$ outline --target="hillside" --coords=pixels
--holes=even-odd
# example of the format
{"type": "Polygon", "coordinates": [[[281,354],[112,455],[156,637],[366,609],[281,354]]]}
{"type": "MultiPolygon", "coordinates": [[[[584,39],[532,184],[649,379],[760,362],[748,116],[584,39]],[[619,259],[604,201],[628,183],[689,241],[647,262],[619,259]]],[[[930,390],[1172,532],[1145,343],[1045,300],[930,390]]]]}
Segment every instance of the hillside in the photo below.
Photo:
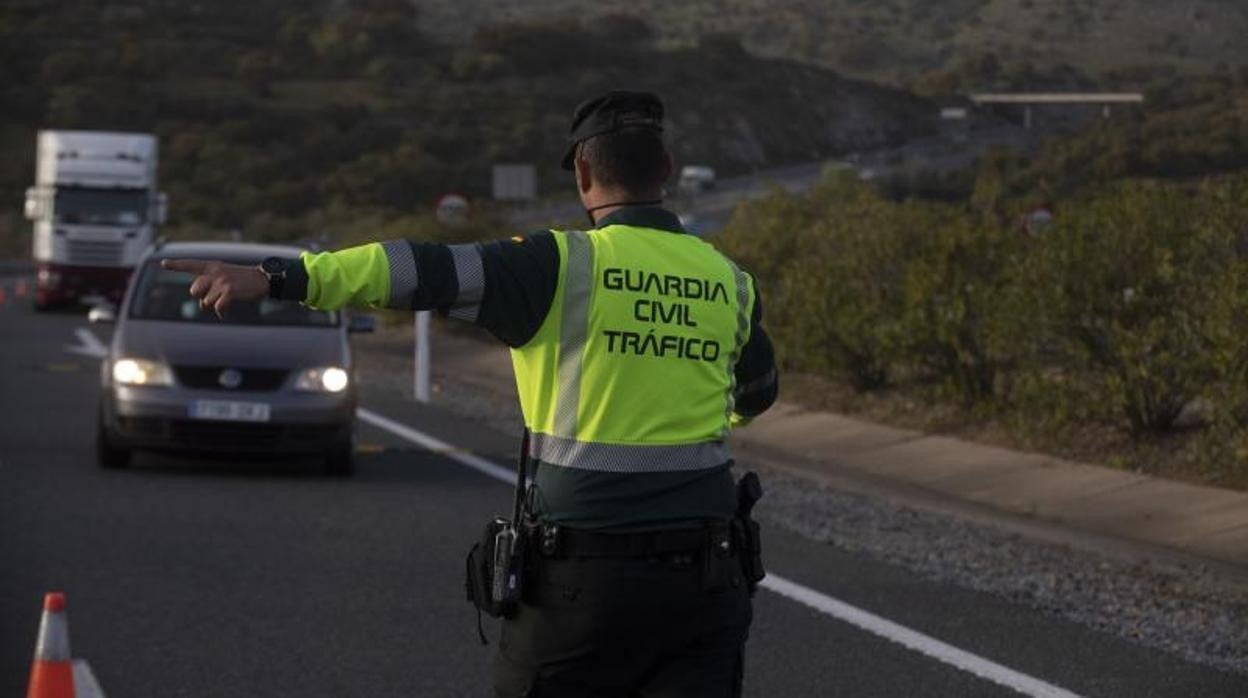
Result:
{"type": "Polygon", "coordinates": [[[420,3],[429,23],[450,37],[466,36],[482,21],[630,14],[649,18],[665,45],[686,45],[709,33],[726,32],[741,36],[746,46],[757,53],[816,63],[850,75],[906,86],[952,75],[969,88],[1018,86],[1039,81],[1070,82],[1075,72],[1097,81],[1114,72],[1119,80],[1132,80],[1144,67],[1148,73],[1210,73],[1222,63],[1234,69],[1248,64],[1241,40],[1248,32],[1248,3],[1232,0],[831,0],[696,0],[674,3],[651,0],[546,0],[540,4],[485,0],[434,0],[420,3]]]}
{"type": "Polygon", "coordinates": [[[635,19],[606,17],[592,21],[482,25],[467,39],[451,41],[404,0],[306,3],[292,13],[290,2],[259,0],[244,5],[147,0],[101,4],[86,1],[10,0],[0,9],[0,145],[8,155],[0,165],[0,196],[15,213],[32,174],[34,131],[41,127],[153,130],[162,138],[162,174],[176,221],[221,229],[240,225],[276,236],[298,230],[315,216],[350,219],[360,211],[419,213],[447,189],[487,194],[493,162],[537,162],[542,191],[562,191],[567,175],[557,168],[571,110],[578,101],[613,86],[646,87],[666,96],[677,157],[684,162],[707,163],[733,173],[879,146],[926,134],[932,127],[933,105],[908,93],[840,77],[829,70],[780,59],[757,58],[732,40],[714,37],[686,47],[660,47],[648,25],[635,19]]]}

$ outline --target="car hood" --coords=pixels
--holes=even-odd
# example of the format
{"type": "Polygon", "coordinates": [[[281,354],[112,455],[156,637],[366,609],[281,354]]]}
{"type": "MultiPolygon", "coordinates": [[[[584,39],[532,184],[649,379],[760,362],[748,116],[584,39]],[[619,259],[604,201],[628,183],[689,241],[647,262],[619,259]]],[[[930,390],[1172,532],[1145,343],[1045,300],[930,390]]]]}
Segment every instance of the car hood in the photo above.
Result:
{"type": "Polygon", "coordinates": [[[153,359],[174,365],[220,366],[262,368],[292,368],[336,365],[343,366],[348,358],[347,344],[341,327],[287,327],[228,325],[131,320],[120,327],[113,340],[113,356],[153,359]]]}

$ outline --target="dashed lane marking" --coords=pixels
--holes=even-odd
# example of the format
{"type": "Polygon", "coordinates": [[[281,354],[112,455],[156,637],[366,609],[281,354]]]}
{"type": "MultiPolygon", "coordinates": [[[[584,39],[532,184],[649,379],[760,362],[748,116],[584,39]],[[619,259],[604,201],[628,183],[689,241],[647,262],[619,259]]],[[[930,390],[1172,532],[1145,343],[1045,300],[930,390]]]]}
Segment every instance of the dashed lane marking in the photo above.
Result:
{"type": "Polygon", "coordinates": [[[65,351],[76,354],[97,358],[104,358],[108,353],[108,349],[88,328],[77,328],[74,332],[79,342],[75,345],[66,345],[65,351]]]}
{"type": "Polygon", "coordinates": [[[43,367],[47,372],[62,373],[77,372],[81,367],[78,363],[64,362],[58,363],[46,363],[43,367]]]}
{"type": "MultiPolygon", "coordinates": [[[[1017,692],[1035,698],[1079,698],[1078,694],[1009,668],[789,580],[770,571],[760,586],[772,592],[921,654],[1017,692]]],[[[515,483],[515,472],[410,427],[364,408],[357,408],[357,415],[361,421],[382,429],[505,483],[515,483]]]]}

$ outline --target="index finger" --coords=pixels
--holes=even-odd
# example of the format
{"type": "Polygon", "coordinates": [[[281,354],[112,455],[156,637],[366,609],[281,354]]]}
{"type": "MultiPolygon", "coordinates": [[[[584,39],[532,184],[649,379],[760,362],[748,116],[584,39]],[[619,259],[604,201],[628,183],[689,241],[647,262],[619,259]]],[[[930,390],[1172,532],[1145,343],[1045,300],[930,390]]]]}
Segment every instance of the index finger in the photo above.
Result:
{"type": "Polygon", "coordinates": [[[204,273],[207,270],[209,262],[200,260],[182,260],[166,259],[161,261],[162,268],[174,271],[186,272],[197,275],[204,273]]]}

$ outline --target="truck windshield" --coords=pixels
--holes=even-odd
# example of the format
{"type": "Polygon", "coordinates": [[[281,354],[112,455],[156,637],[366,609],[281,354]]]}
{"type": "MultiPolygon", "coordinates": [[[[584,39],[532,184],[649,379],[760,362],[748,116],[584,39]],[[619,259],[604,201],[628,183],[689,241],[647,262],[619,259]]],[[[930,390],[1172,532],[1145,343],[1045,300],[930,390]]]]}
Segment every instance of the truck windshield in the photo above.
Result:
{"type": "Polygon", "coordinates": [[[148,196],[147,190],[99,189],[68,187],[59,187],[56,191],[54,206],[54,219],[56,223],[118,226],[131,226],[143,224],[147,220],[148,196]]]}
{"type": "Polygon", "coordinates": [[[267,299],[257,302],[233,302],[221,320],[213,310],[200,308],[198,301],[189,295],[189,285],[193,277],[187,273],[169,271],[160,267],[157,261],[144,266],[130,305],[130,317],[135,319],[182,322],[270,326],[316,326],[329,327],[338,325],[338,314],[334,312],[314,310],[295,302],[267,299]]]}

